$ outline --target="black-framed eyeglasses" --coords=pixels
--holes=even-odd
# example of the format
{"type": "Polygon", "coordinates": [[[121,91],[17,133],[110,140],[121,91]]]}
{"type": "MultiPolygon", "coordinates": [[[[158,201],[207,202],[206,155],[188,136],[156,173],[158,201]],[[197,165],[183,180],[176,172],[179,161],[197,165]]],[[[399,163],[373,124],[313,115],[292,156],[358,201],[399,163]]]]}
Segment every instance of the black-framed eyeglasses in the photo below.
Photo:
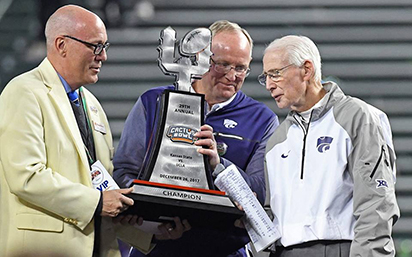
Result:
{"type": "Polygon", "coordinates": [[[68,38],[69,38],[84,44],[88,46],[94,47],[94,54],[96,55],[100,55],[103,50],[105,50],[107,51],[110,45],[111,44],[107,42],[104,44],[101,43],[95,44],[85,41],[82,40],[72,36],[66,35],[62,36],[68,38]]]}
{"type": "Polygon", "coordinates": [[[235,73],[236,76],[241,77],[239,76],[243,76],[247,77],[250,73],[250,68],[249,68],[246,66],[233,66],[227,63],[225,63],[215,62],[211,57],[211,62],[212,60],[214,70],[219,73],[226,74],[232,69],[234,69],[235,73]]]}
{"type": "Polygon", "coordinates": [[[278,69],[272,70],[271,73],[267,73],[265,72],[259,75],[257,79],[261,85],[266,87],[267,79],[268,76],[272,81],[276,83],[281,81],[282,75],[281,77],[281,72],[289,67],[293,65],[294,64],[290,64],[278,69]]]}

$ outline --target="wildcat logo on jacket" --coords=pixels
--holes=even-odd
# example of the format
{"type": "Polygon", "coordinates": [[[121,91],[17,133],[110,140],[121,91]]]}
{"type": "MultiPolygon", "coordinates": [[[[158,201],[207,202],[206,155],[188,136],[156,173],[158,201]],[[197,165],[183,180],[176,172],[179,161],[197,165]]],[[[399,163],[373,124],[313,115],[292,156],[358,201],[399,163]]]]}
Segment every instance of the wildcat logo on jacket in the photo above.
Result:
{"type": "Polygon", "coordinates": [[[168,129],[167,133],[166,135],[174,142],[180,142],[192,144],[194,143],[194,134],[198,131],[196,130],[188,127],[182,126],[170,126],[168,129]]]}
{"type": "Polygon", "coordinates": [[[226,128],[230,128],[231,129],[235,128],[238,124],[236,121],[228,119],[224,119],[224,125],[226,128]]]}
{"type": "Polygon", "coordinates": [[[330,149],[330,146],[333,140],[333,138],[332,137],[324,136],[323,137],[319,137],[317,141],[317,150],[321,153],[323,153],[330,149]]]}

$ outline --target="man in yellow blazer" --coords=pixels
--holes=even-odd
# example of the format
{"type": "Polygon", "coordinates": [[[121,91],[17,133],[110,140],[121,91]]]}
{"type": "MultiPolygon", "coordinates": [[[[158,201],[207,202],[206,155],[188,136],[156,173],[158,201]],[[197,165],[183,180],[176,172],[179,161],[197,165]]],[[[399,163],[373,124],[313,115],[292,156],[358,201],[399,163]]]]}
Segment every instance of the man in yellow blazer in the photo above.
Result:
{"type": "Polygon", "coordinates": [[[79,6],[70,5],[59,8],[49,19],[45,31],[47,42],[47,58],[36,68],[13,79],[6,87],[0,97],[0,256],[17,256],[21,254],[28,256],[74,256],[78,257],[103,256],[120,256],[117,244],[115,232],[134,232],[121,239],[145,251],[150,251],[152,235],[142,232],[131,226],[114,225],[111,219],[133,204],[133,200],[123,195],[131,192],[131,189],[112,190],[101,192],[92,186],[90,169],[91,159],[99,160],[108,172],[112,172],[112,162],[113,152],[112,137],[106,115],[98,101],[83,85],[95,83],[102,64],[107,58],[106,51],[108,47],[106,29],[100,18],[93,13],[79,6]],[[66,93],[76,91],[80,96],[80,106],[84,110],[88,131],[93,143],[93,155],[84,142],[74,112],[74,108],[66,93]],[[95,240],[96,226],[101,236],[95,240]],[[95,219],[102,221],[95,226],[95,219]]]}

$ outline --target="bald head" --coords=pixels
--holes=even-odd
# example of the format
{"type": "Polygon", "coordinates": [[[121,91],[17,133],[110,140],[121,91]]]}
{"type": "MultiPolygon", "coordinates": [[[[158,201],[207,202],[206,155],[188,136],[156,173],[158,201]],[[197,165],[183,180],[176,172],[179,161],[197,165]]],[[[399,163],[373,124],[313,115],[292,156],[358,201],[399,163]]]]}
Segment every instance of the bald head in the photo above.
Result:
{"type": "Polygon", "coordinates": [[[46,24],[45,32],[47,43],[47,57],[54,68],[65,80],[73,90],[87,84],[97,83],[98,75],[103,62],[107,60],[107,55],[104,49],[97,54],[95,52],[99,44],[106,45],[107,41],[107,35],[105,26],[102,20],[95,14],[79,6],[73,5],[67,5],[60,8],[52,14],[46,24]]]}
{"type": "Polygon", "coordinates": [[[82,7],[74,5],[67,5],[60,8],[53,13],[48,20],[46,24],[45,30],[45,34],[47,45],[48,52],[52,48],[54,41],[57,36],[64,35],[70,35],[75,36],[81,34],[85,34],[90,27],[98,26],[97,27],[104,26],[103,22],[97,15],[90,11],[82,7]]]}

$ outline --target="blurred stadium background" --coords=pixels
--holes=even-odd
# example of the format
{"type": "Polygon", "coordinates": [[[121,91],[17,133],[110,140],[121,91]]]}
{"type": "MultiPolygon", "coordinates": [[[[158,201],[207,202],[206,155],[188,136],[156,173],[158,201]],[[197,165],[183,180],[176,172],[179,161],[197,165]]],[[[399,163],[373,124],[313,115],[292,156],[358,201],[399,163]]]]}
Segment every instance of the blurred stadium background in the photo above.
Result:
{"type": "Polygon", "coordinates": [[[386,112],[390,118],[398,160],[397,194],[402,216],[394,228],[394,236],[399,257],[412,256],[412,50],[412,0],[311,0],[225,0],[79,0],[75,1],[55,0],[0,0],[0,92],[11,78],[38,65],[45,56],[45,45],[43,33],[45,20],[57,7],[69,3],[79,4],[98,13],[107,23],[110,46],[108,53],[109,59],[103,66],[98,84],[87,86],[100,100],[109,118],[116,146],[120,137],[125,119],[139,95],[149,88],[172,83],[173,79],[163,75],[157,65],[157,48],[160,31],[168,26],[173,26],[179,39],[188,31],[197,27],[208,27],[214,20],[225,19],[238,23],[249,31],[255,42],[251,72],[242,89],[248,95],[266,104],[283,119],[287,112],[278,109],[267,91],[255,80],[262,70],[261,60],[264,47],[273,39],[289,34],[306,35],[315,41],[321,51],[324,79],[337,81],[345,93],[362,99],[386,112]]]}

